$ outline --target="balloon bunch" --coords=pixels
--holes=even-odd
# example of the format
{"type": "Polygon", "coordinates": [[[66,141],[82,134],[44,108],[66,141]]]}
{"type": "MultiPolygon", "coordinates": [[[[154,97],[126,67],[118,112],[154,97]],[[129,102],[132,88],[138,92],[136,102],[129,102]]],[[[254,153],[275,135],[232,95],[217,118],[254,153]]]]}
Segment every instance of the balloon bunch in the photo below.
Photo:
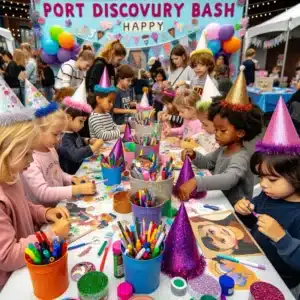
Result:
{"type": "Polygon", "coordinates": [[[241,40],[238,38],[234,36],[235,30],[234,26],[230,24],[221,25],[217,23],[210,23],[206,28],[206,37],[208,41],[208,48],[216,55],[220,52],[224,52],[228,54],[232,54],[238,51],[241,47],[241,40]]]}
{"type": "Polygon", "coordinates": [[[45,39],[42,43],[41,59],[46,63],[51,64],[59,63],[63,63],[71,59],[76,57],[80,50],[80,46],[75,43],[75,39],[71,33],[67,32],[59,25],[54,25],[49,28],[50,38],[45,39]]]}

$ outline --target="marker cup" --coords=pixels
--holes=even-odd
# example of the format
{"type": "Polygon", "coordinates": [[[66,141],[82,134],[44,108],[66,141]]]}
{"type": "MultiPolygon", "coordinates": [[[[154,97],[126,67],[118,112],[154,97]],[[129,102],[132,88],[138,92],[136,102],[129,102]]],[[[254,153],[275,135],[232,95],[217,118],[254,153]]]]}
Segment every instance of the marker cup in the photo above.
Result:
{"type": "Polygon", "coordinates": [[[102,166],[102,169],[103,179],[106,180],[104,183],[106,186],[110,186],[117,185],[121,183],[121,179],[122,167],[108,168],[106,168],[102,166]]]}
{"type": "Polygon", "coordinates": [[[64,293],[67,289],[69,285],[68,272],[67,251],[61,258],[54,262],[49,264],[43,265],[37,265],[30,263],[25,259],[26,264],[30,274],[31,280],[33,286],[34,294],[38,299],[51,300],[57,298],[64,293]]]}
{"type": "Polygon", "coordinates": [[[159,157],[159,146],[160,148],[159,142],[158,144],[149,146],[145,146],[138,144],[136,145],[135,158],[138,158],[142,150],[143,155],[148,155],[154,153],[155,153],[156,156],[159,157]]]}
{"type": "Polygon", "coordinates": [[[159,203],[159,204],[153,207],[146,207],[135,205],[131,200],[131,204],[133,215],[133,219],[134,223],[138,218],[140,224],[144,218],[146,226],[147,228],[148,226],[151,221],[157,224],[159,224],[161,220],[162,216],[162,213],[164,202],[165,201],[160,198],[158,198],[157,203],[159,203]]]}
{"type": "Polygon", "coordinates": [[[136,130],[135,134],[138,139],[146,137],[152,137],[153,133],[154,134],[159,138],[161,137],[162,127],[162,123],[155,123],[152,125],[151,126],[147,125],[143,125],[136,123],[135,130],[136,130]]]}
{"type": "Polygon", "coordinates": [[[136,294],[149,294],[155,291],[158,287],[160,283],[160,277],[162,257],[163,251],[157,257],[147,260],[137,260],[127,255],[124,255],[124,248],[122,248],[123,252],[123,258],[125,277],[125,281],[129,283],[133,286],[134,292],[136,294]]]}

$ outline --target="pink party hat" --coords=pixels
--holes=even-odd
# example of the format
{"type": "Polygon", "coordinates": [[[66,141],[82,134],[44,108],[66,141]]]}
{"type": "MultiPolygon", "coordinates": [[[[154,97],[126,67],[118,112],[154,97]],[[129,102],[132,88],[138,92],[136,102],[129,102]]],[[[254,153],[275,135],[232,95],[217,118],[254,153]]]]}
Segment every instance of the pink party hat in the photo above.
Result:
{"type": "Polygon", "coordinates": [[[123,142],[131,142],[133,141],[133,137],[132,136],[130,127],[129,123],[127,123],[125,129],[123,137],[123,142]]]}
{"type": "Polygon", "coordinates": [[[169,276],[172,277],[178,276],[187,279],[191,279],[203,274],[206,264],[204,257],[199,252],[195,238],[184,204],[182,203],[169,232],[165,242],[165,247],[162,260],[162,271],[169,276]]]}
{"type": "Polygon", "coordinates": [[[256,152],[264,152],[270,154],[300,155],[300,140],[289,113],[284,100],[280,97],[265,134],[263,140],[258,142],[256,145],[256,152]]]}
{"type": "Polygon", "coordinates": [[[119,160],[121,161],[122,169],[125,170],[125,166],[124,153],[123,149],[122,140],[123,139],[119,138],[113,147],[109,155],[109,157],[115,156],[114,157],[115,161],[118,162],[119,160]]]}
{"type": "MultiPolygon", "coordinates": [[[[174,194],[177,194],[180,187],[183,184],[187,181],[195,177],[194,171],[193,171],[191,162],[188,156],[186,156],[183,166],[178,177],[178,179],[175,186],[174,187],[174,194]]],[[[193,198],[202,198],[205,194],[205,192],[197,192],[197,187],[190,195],[190,199],[193,198]]]]}
{"type": "Polygon", "coordinates": [[[108,73],[106,66],[103,71],[102,75],[99,82],[99,86],[101,86],[103,88],[110,88],[111,86],[111,84],[108,73]]]}

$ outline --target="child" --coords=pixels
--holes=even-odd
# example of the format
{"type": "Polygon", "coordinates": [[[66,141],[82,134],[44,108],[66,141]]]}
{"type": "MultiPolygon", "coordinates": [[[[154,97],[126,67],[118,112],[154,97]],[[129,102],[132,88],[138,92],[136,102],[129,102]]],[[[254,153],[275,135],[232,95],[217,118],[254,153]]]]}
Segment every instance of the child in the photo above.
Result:
{"type": "Polygon", "coordinates": [[[134,101],[134,94],[130,87],[132,80],[134,76],[134,72],[132,68],[128,65],[123,65],[118,68],[117,75],[118,81],[116,93],[116,99],[115,104],[113,110],[114,122],[118,125],[126,124],[131,114],[135,114],[136,110],[131,108],[136,106],[136,103],[134,101]]]}
{"type": "Polygon", "coordinates": [[[262,189],[261,194],[250,201],[245,199],[238,201],[235,206],[236,212],[240,214],[243,221],[247,222],[248,227],[251,227],[251,233],[286,284],[290,288],[296,287],[300,282],[300,141],[292,122],[283,100],[281,98],[278,103],[264,137],[262,141],[257,143],[256,150],[251,159],[251,166],[252,172],[260,177],[260,182],[262,189]],[[254,210],[256,213],[254,218],[252,213],[254,210]]]}
{"type": "Polygon", "coordinates": [[[148,78],[147,77],[146,72],[144,69],[141,69],[137,70],[135,78],[133,82],[133,86],[136,100],[139,102],[141,101],[143,94],[143,88],[145,87],[149,88],[150,87],[150,83],[148,78]]]}
{"type": "Polygon", "coordinates": [[[246,52],[246,59],[243,63],[243,64],[245,67],[244,71],[246,82],[247,85],[251,85],[254,84],[255,80],[256,61],[254,59],[256,55],[256,53],[255,49],[251,48],[249,48],[246,52]]]}
{"type": "Polygon", "coordinates": [[[155,82],[152,88],[153,98],[153,108],[154,108],[156,113],[162,111],[163,107],[162,96],[163,98],[163,90],[168,87],[165,85],[167,84],[166,80],[166,76],[165,72],[163,68],[156,69],[155,82]]]}
{"type": "Polygon", "coordinates": [[[25,265],[24,255],[24,251],[28,244],[38,242],[34,233],[37,228],[48,222],[54,222],[46,234],[49,239],[54,235],[65,238],[68,236],[69,228],[69,215],[68,210],[62,207],[54,208],[45,208],[42,206],[33,204],[25,198],[23,186],[19,178],[19,174],[29,167],[32,160],[31,150],[38,133],[30,120],[32,116],[16,113],[0,113],[0,200],[0,226],[1,230],[0,241],[0,290],[3,288],[11,273],[25,265]]]}
{"type": "Polygon", "coordinates": [[[222,190],[232,205],[244,196],[248,197],[252,197],[253,187],[253,179],[249,165],[249,156],[247,150],[244,146],[244,141],[250,141],[261,132],[262,124],[262,113],[259,108],[250,103],[247,93],[245,80],[242,70],[225,100],[214,101],[211,105],[209,111],[209,119],[213,122],[216,132],[216,141],[221,147],[213,152],[204,156],[193,150],[184,150],[182,154],[184,160],[186,153],[190,157],[195,165],[201,169],[208,169],[213,172],[213,176],[196,177],[183,184],[179,192],[179,196],[181,200],[187,200],[191,192],[197,187],[197,191],[216,190],[222,190]]]}
{"type": "Polygon", "coordinates": [[[54,96],[54,98],[53,100],[59,103],[62,103],[64,99],[68,97],[72,97],[73,96],[75,92],[74,88],[70,87],[65,87],[58,90],[57,91],[54,96]]]}
{"type": "Polygon", "coordinates": [[[93,109],[93,111],[89,118],[89,124],[90,134],[92,138],[99,138],[106,141],[117,139],[120,137],[120,128],[122,133],[125,129],[125,123],[119,127],[114,123],[110,113],[113,107],[116,97],[116,88],[113,86],[109,87],[105,87],[104,81],[100,83],[94,87],[94,93],[89,95],[88,100],[93,109]]]}
{"type": "Polygon", "coordinates": [[[178,110],[180,115],[184,120],[183,125],[178,128],[166,128],[163,132],[165,136],[175,136],[181,138],[188,138],[202,131],[202,127],[201,122],[198,120],[197,115],[196,102],[201,99],[196,92],[193,92],[187,96],[181,95],[177,95],[175,98],[174,103],[178,110]]]}
{"type": "Polygon", "coordinates": [[[77,133],[84,127],[84,123],[92,110],[86,101],[86,97],[85,82],[83,81],[81,85],[71,99],[70,97],[64,99],[63,103],[65,107],[64,109],[67,115],[67,123],[59,149],[59,155],[60,165],[63,171],[72,175],[76,173],[84,159],[89,157],[98,152],[103,144],[103,140],[92,138],[83,138],[77,133]]]}
{"type": "Polygon", "coordinates": [[[40,128],[40,133],[36,141],[35,149],[33,152],[33,162],[27,170],[23,172],[23,181],[28,198],[35,203],[39,203],[47,207],[55,206],[59,201],[67,199],[67,200],[71,199],[73,195],[87,195],[94,194],[96,190],[94,183],[85,183],[77,185],[72,185],[73,176],[63,172],[59,165],[59,160],[55,148],[60,139],[66,123],[66,115],[62,110],[58,110],[58,106],[55,102],[41,109],[37,110],[36,115],[41,115],[36,121],[37,126],[40,128]]]}
{"type": "Polygon", "coordinates": [[[52,101],[53,99],[53,89],[55,81],[55,79],[53,71],[51,67],[46,63],[42,61],[40,61],[40,67],[41,81],[43,89],[45,96],[48,101],[52,101]]]}
{"type": "Polygon", "coordinates": [[[269,77],[274,78],[273,86],[275,87],[279,87],[280,83],[281,67],[282,66],[276,66],[272,69],[272,73],[269,74],[269,77]]]}

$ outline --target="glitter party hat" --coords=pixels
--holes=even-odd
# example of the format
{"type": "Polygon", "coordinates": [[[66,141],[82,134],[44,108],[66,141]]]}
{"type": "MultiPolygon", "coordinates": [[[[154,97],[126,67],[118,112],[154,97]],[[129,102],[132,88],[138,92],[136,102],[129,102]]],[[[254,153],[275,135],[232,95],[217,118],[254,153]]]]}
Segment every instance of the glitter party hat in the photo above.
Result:
{"type": "Polygon", "coordinates": [[[196,55],[194,54],[204,53],[211,54],[209,55],[213,56],[213,52],[208,48],[207,43],[206,37],[206,33],[205,28],[202,32],[196,48],[196,50],[192,51],[190,55],[191,56],[196,55]]]}
{"type": "Polygon", "coordinates": [[[33,85],[32,85],[30,81],[26,79],[25,82],[25,103],[26,107],[31,107],[35,109],[39,109],[48,105],[49,103],[46,99],[37,88],[33,85]]]}
{"type": "Polygon", "coordinates": [[[162,262],[162,271],[169,276],[172,277],[178,276],[187,279],[191,279],[203,274],[206,264],[204,257],[199,252],[197,245],[184,204],[182,203],[173,223],[166,239],[162,262]]]}
{"type": "MultiPolygon", "coordinates": [[[[178,179],[175,186],[174,187],[174,192],[176,195],[178,191],[180,187],[180,186],[189,180],[195,177],[194,171],[193,171],[191,162],[188,156],[186,156],[183,166],[181,169],[178,179]]],[[[203,197],[203,192],[197,192],[197,188],[190,194],[190,198],[198,198],[203,197]]]]}
{"type": "Polygon", "coordinates": [[[108,94],[116,91],[116,89],[115,87],[111,85],[111,83],[108,72],[107,68],[105,67],[104,69],[98,85],[95,85],[94,90],[95,93],[101,93],[108,94]]]}
{"type": "Polygon", "coordinates": [[[115,161],[119,161],[120,160],[122,161],[122,165],[125,170],[124,156],[124,152],[123,149],[122,140],[120,137],[116,142],[111,151],[109,155],[110,158],[114,157],[115,161]]]}
{"type": "Polygon", "coordinates": [[[300,155],[300,140],[292,121],[284,100],[280,97],[265,134],[263,140],[258,142],[256,145],[256,151],[260,152],[264,152],[270,154],[300,155]]]}
{"type": "Polygon", "coordinates": [[[90,113],[92,110],[91,106],[87,103],[87,95],[86,91],[85,80],[83,80],[83,81],[77,89],[72,97],[67,97],[63,100],[63,104],[74,109],[75,109],[86,112],[86,113],[90,113]]]}
{"type": "Polygon", "coordinates": [[[133,141],[133,137],[132,136],[130,127],[129,123],[127,123],[125,129],[123,137],[123,142],[131,142],[133,141]]]}
{"type": "Polygon", "coordinates": [[[247,87],[244,72],[243,72],[245,68],[243,65],[240,68],[240,72],[237,78],[226,97],[226,98],[223,102],[222,100],[222,105],[225,107],[230,107],[232,110],[237,111],[248,111],[252,109],[252,105],[250,102],[247,91],[247,87]]]}

